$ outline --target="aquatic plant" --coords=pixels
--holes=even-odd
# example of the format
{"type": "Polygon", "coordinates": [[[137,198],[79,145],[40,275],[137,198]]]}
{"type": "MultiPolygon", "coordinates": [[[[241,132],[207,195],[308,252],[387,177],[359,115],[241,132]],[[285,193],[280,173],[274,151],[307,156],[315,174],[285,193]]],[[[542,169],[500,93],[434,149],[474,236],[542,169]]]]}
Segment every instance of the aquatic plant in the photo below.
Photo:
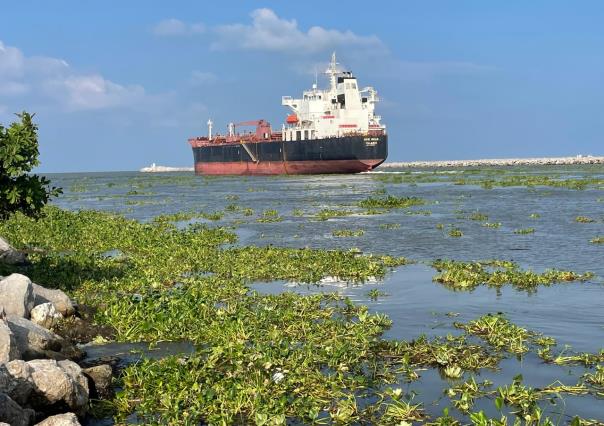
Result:
{"type": "Polygon", "coordinates": [[[576,222],[581,223],[591,223],[595,222],[595,220],[591,218],[584,216],[577,216],[575,219],[576,222]]]}
{"type": "Polygon", "coordinates": [[[594,373],[585,373],[583,376],[584,381],[589,384],[599,389],[604,392],[604,365],[597,365],[594,373]]]}
{"type": "Polygon", "coordinates": [[[567,354],[567,350],[565,349],[556,356],[550,356],[546,361],[556,364],[561,365],[582,365],[586,367],[591,367],[599,363],[604,362],[604,348],[598,353],[595,354],[583,352],[572,354],[567,354]]]}
{"type": "Polygon", "coordinates": [[[353,214],[353,212],[349,210],[343,210],[324,208],[326,209],[322,209],[316,214],[316,218],[321,221],[325,221],[331,218],[338,217],[348,216],[352,214],[353,214]]]}
{"type": "Polygon", "coordinates": [[[358,206],[362,208],[372,209],[377,208],[384,208],[388,209],[395,208],[407,208],[413,206],[426,204],[426,201],[420,198],[416,197],[399,197],[391,195],[388,195],[384,197],[369,197],[365,199],[358,202],[358,206]]]}
{"type": "Polygon", "coordinates": [[[517,229],[513,231],[514,234],[523,235],[529,234],[533,234],[535,231],[535,229],[533,228],[525,228],[521,229],[517,229]]]}
{"type": "Polygon", "coordinates": [[[451,227],[451,228],[448,233],[450,237],[462,237],[463,235],[463,233],[459,228],[455,227],[451,227]]]}
{"type": "Polygon", "coordinates": [[[592,243],[597,244],[604,244],[604,236],[597,236],[599,237],[595,237],[589,241],[592,243]]]}
{"type": "Polygon", "coordinates": [[[404,213],[407,215],[419,215],[428,216],[432,214],[433,213],[429,210],[409,210],[404,213]]]}
{"type": "Polygon", "coordinates": [[[490,228],[499,228],[501,227],[501,223],[499,222],[486,222],[482,224],[483,227],[490,228]]]}
{"type": "Polygon", "coordinates": [[[529,218],[533,219],[537,219],[541,217],[542,216],[538,213],[531,213],[529,216],[529,218]]]}
{"type": "Polygon", "coordinates": [[[354,229],[340,229],[332,231],[332,236],[337,237],[358,237],[364,235],[365,231],[362,229],[352,230],[354,229]]]}
{"type": "MultiPolygon", "coordinates": [[[[380,418],[421,418],[421,407],[409,400],[382,393],[383,386],[394,379],[403,362],[399,355],[388,356],[389,346],[382,346],[380,336],[392,323],[384,314],[371,314],[366,308],[334,294],[305,296],[289,293],[273,296],[250,292],[246,282],[281,279],[302,282],[317,282],[327,275],[353,282],[383,276],[389,266],[405,263],[406,259],[387,256],[365,256],[356,251],[297,249],[270,247],[223,247],[236,241],[235,235],[227,230],[199,223],[179,230],[166,218],[144,224],[115,215],[91,211],[69,212],[51,207],[46,209],[46,218],[36,222],[20,215],[0,224],[0,232],[20,248],[33,248],[28,275],[41,284],[56,285],[67,291],[81,303],[97,308],[96,322],[113,326],[118,341],[190,340],[198,351],[186,357],[173,356],[158,361],[148,360],[126,368],[121,379],[123,389],[113,402],[117,422],[123,422],[135,411],[140,422],[187,424],[203,422],[218,424],[297,421],[311,423],[327,418],[352,419],[367,423],[379,423],[380,418]],[[376,403],[361,409],[354,400],[361,393],[376,403]],[[118,249],[124,256],[112,259],[103,254],[118,249]]],[[[18,271],[22,267],[1,265],[0,275],[18,271]]]]}
{"type": "MultiPolygon", "coordinates": [[[[386,341],[380,342],[380,346],[395,364],[399,363],[407,368],[426,367],[438,368],[442,370],[448,367],[458,367],[465,371],[476,371],[483,368],[495,369],[500,361],[500,355],[492,353],[482,346],[469,342],[465,336],[454,336],[448,335],[444,337],[436,337],[432,339],[422,336],[414,340],[407,342],[386,341]]],[[[412,379],[418,378],[411,374],[412,379]]]]}
{"type": "Polygon", "coordinates": [[[487,221],[488,219],[488,215],[485,214],[480,212],[473,212],[469,217],[470,220],[479,221],[487,221]]]}
{"type": "Polygon", "coordinates": [[[492,385],[492,382],[486,380],[482,382],[477,382],[473,376],[470,379],[456,386],[450,388],[445,391],[445,393],[452,401],[454,407],[463,413],[468,413],[473,407],[476,400],[492,393],[486,390],[492,385]]]}
{"type": "Polygon", "coordinates": [[[268,209],[264,211],[263,210],[262,216],[255,221],[262,223],[267,223],[280,222],[284,219],[280,216],[279,217],[278,211],[273,209],[268,209]]]}
{"type": "Polygon", "coordinates": [[[385,224],[380,224],[379,227],[380,229],[391,230],[400,229],[401,227],[401,225],[397,223],[387,223],[385,224]]]}
{"type": "Polygon", "coordinates": [[[539,392],[522,384],[523,376],[518,374],[513,380],[512,384],[498,388],[499,396],[500,400],[507,405],[516,408],[515,414],[528,420],[533,420],[531,415],[538,408],[537,403],[540,397],[539,392]]]}
{"type": "Polygon", "coordinates": [[[495,260],[472,262],[466,262],[450,260],[436,260],[431,265],[439,272],[432,280],[441,283],[454,290],[472,290],[482,284],[492,287],[498,288],[506,284],[510,284],[515,288],[519,290],[534,291],[540,285],[550,285],[555,283],[575,281],[585,281],[593,277],[592,273],[579,274],[575,272],[555,269],[547,270],[542,273],[521,270],[517,264],[509,261],[495,260]]]}
{"type": "Polygon", "coordinates": [[[471,334],[484,339],[491,345],[498,349],[503,349],[512,353],[521,354],[528,351],[528,340],[532,333],[527,330],[512,323],[501,314],[494,315],[488,314],[478,319],[471,321],[468,324],[458,323],[453,324],[457,327],[462,329],[471,334]]]}
{"type": "Polygon", "coordinates": [[[367,296],[373,301],[377,301],[379,297],[383,297],[388,295],[386,293],[381,291],[378,289],[372,289],[367,292],[367,296]]]}

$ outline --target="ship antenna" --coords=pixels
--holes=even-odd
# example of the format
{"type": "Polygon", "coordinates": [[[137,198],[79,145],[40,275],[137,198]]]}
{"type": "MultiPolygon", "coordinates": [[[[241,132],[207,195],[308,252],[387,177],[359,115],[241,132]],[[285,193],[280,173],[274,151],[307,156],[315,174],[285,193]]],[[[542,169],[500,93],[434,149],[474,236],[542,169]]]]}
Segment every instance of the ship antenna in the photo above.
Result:
{"type": "Polygon", "coordinates": [[[336,55],[335,50],[332,54],[331,61],[330,65],[326,73],[330,75],[331,88],[331,92],[336,90],[336,80],[337,68],[336,55]]]}

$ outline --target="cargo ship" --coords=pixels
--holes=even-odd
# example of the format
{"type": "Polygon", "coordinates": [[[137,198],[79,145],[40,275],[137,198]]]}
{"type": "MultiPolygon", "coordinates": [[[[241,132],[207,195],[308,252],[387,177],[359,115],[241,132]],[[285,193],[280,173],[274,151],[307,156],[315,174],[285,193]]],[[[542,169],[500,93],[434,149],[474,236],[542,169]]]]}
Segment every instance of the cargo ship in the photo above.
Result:
{"type": "Polygon", "coordinates": [[[385,161],[388,149],[386,127],[381,122],[381,117],[373,112],[378,99],[376,90],[372,87],[359,88],[356,77],[349,71],[340,71],[334,52],[326,73],[329,78],[329,89],[318,89],[316,78],[311,90],[303,91],[302,98],[295,99],[290,96],[282,96],[282,105],[288,107],[290,111],[279,131],[274,131],[269,122],[262,119],[228,124],[226,135],[212,134],[213,121],[208,119],[208,135],[188,139],[193,151],[195,173],[199,175],[255,175],[356,173],[372,170],[385,161]],[[255,129],[242,132],[237,130],[251,125],[255,129]]]}

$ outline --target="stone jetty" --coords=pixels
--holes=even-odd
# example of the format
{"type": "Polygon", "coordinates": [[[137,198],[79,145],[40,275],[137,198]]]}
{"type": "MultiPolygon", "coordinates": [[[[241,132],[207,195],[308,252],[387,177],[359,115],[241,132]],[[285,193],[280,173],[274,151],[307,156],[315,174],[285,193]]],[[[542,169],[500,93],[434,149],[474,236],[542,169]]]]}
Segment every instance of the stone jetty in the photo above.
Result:
{"type": "MultiPolygon", "coordinates": [[[[76,362],[83,357],[82,351],[71,342],[51,330],[58,322],[77,313],[76,307],[67,295],[60,290],[46,288],[33,282],[25,275],[14,273],[6,277],[0,277],[0,423],[15,426],[48,425],[63,426],[80,424],[78,418],[85,416],[90,398],[104,397],[109,394],[112,375],[111,367],[107,365],[83,369],[76,362]]],[[[18,265],[27,264],[27,256],[16,250],[0,237],[0,263],[18,265]]]]}
{"type": "Polygon", "coordinates": [[[604,156],[586,156],[578,155],[570,157],[553,157],[531,158],[486,159],[468,160],[419,161],[407,162],[387,162],[381,165],[378,170],[386,168],[423,168],[467,167],[502,166],[532,166],[555,165],[572,165],[595,164],[604,164],[604,156]]]}

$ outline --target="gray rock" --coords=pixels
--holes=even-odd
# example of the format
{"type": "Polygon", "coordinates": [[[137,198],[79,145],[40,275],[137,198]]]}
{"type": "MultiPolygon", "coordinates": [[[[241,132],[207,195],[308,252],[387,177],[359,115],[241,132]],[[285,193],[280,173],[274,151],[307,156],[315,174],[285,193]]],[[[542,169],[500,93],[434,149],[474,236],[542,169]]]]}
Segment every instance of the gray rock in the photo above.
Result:
{"type": "Polygon", "coordinates": [[[34,306],[34,300],[33,285],[30,279],[23,275],[14,273],[0,281],[0,303],[7,315],[16,315],[25,318],[29,318],[30,312],[34,306]]]}
{"type": "Polygon", "coordinates": [[[76,415],[72,413],[61,414],[52,416],[47,418],[41,422],[36,424],[35,426],[79,426],[81,425],[76,415]]]}
{"type": "Polygon", "coordinates": [[[34,306],[49,302],[53,304],[56,310],[64,316],[69,316],[75,314],[75,309],[70,299],[63,291],[56,289],[49,289],[34,283],[33,286],[33,291],[35,298],[34,306]]]}
{"type": "Polygon", "coordinates": [[[113,372],[111,366],[107,364],[100,365],[83,369],[83,373],[90,379],[89,383],[90,393],[90,397],[97,399],[109,399],[113,396],[112,381],[113,372]]]}
{"type": "Polygon", "coordinates": [[[46,302],[38,305],[33,308],[30,313],[30,320],[34,323],[39,325],[45,328],[49,329],[57,323],[59,319],[63,317],[56,309],[54,305],[50,302],[46,302]]]}
{"type": "Polygon", "coordinates": [[[30,409],[24,409],[22,408],[6,394],[0,393],[0,422],[5,422],[12,426],[29,426],[33,421],[36,413],[30,409]]]}
{"type": "Polygon", "coordinates": [[[11,264],[19,265],[28,263],[26,254],[23,253],[13,248],[7,241],[0,237],[0,263],[11,264]]]}
{"type": "Polygon", "coordinates": [[[65,404],[78,415],[84,415],[86,411],[89,397],[88,380],[83,374],[81,368],[75,363],[68,360],[60,361],[39,359],[30,361],[27,364],[32,368],[31,377],[34,387],[34,392],[31,397],[29,403],[36,408],[42,408],[46,406],[59,405],[65,404]]]}
{"type": "Polygon", "coordinates": [[[64,339],[56,334],[26,319],[15,316],[8,316],[8,325],[14,336],[18,347],[24,360],[40,358],[64,359],[69,358],[74,359],[82,356],[81,351],[64,339]]]}
{"type": "Polygon", "coordinates": [[[14,335],[9,327],[7,322],[2,313],[2,308],[0,308],[0,365],[19,358],[21,357],[21,353],[19,349],[14,335]]]}
{"type": "Polygon", "coordinates": [[[14,360],[0,367],[0,393],[4,393],[11,397],[16,402],[22,406],[26,404],[33,390],[33,384],[31,378],[32,369],[25,361],[19,360],[14,360]]]}

